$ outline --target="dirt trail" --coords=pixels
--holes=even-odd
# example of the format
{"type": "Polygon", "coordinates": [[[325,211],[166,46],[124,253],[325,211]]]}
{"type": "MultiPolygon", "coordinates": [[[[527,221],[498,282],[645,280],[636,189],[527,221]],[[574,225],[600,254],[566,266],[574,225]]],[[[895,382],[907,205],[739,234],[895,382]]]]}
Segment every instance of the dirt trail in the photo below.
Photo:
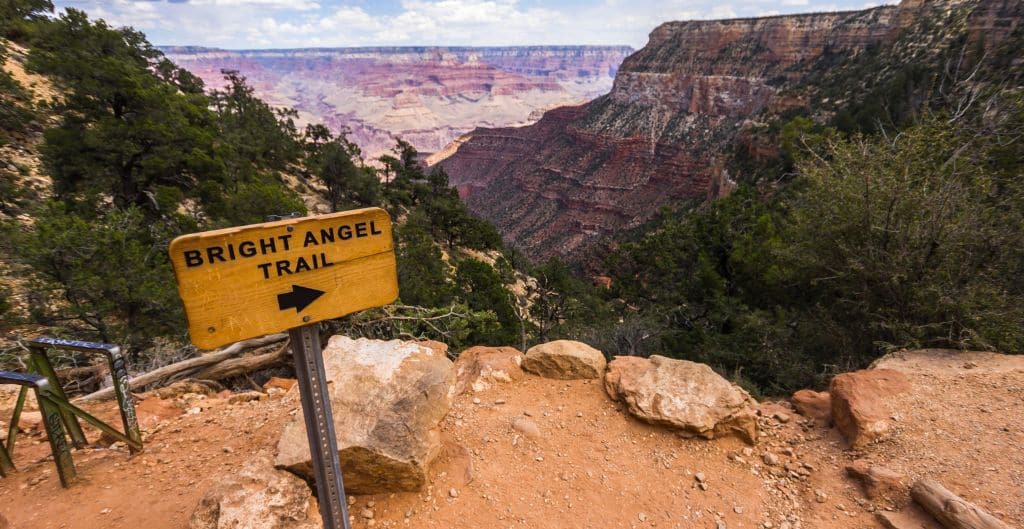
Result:
{"type": "MultiPolygon", "coordinates": [[[[684,528],[879,528],[872,512],[887,505],[869,503],[843,470],[847,463],[864,456],[911,476],[929,475],[1018,527],[1024,520],[1024,398],[1024,370],[910,374],[916,390],[901,399],[898,437],[860,452],[847,451],[835,430],[815,425],[776,403],[762,405],[762,441],[754,448],[732,438],[709,441],[684,439],[665,429],[640,423],[610,401],[597,381],[555,381],[533,377],[472,395],[458,396],[442,427],[445,449],[431,472],[431,486],[422,492],[353,497],[354,527],[479,528],[647,527],[684,528]],[[526,438],[510,426],[514,417],[533,421],[540,434],[526,438]],[[764,464],[766,451],[778,458],[777,465],[764,464]]],[[[15,458],[22,471],[0,481],[0,512],[17,528],[186,528],[192,508],[209,487],[260,452],[274,453],[281,429],[299,407],[293,394],[233,405],[216,398],[184,405],[207,409],[150,423],[146,453],[130,458],[124,449],[83,450],[74,455],[83,482],[68,490],[60,487],[41,437],[23,438],[15,458]]],[[[168,408],[168,402],[149,400],[143,417],[168,408]]]]}

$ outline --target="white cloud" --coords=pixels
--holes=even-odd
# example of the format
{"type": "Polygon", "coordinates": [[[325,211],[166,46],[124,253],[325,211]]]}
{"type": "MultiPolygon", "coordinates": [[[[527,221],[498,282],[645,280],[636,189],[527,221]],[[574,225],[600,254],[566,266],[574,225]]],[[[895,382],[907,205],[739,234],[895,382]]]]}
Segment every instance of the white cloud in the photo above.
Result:
{"type": "Polygon", "coordinates": [[[305,11],[317,9],[321,6],[317,2],[304,0],[190,0],[188,4],[194,6],[209,6],[220,7],[229,9],[250,8],[267,8],[275,10],[292,10],[305,11]]]}
{"type": "Polygon", "coordinates": [[[159,44],[190,44],[230,48],[338,46],[587,44],[627,44],[638,48],[644,45],[648,34],[661,23],[674,20],[746,17],[791,12],[861,8],[865,0],[721,0],[595,0],[591,5],[553,1],[527,4],[519,0],[403,0],[389,11],[369,0],[190,0],[186,2],[113,0],[55,0],[59,7],[64,2],[117,25],[130,25],[146,32],[152,42],[159,44]]]}
{"type": "Polygon", "coordinates": [[[723,19],[736,18],[738,13],[729,5],[717,5],[711,9],[709,18],[719,19],[723,19]]]}

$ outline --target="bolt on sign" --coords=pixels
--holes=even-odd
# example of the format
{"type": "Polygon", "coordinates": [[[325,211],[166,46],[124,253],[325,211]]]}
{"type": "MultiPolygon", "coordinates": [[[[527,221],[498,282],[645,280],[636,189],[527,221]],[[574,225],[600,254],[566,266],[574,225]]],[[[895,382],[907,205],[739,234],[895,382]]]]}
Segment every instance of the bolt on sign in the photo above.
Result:
{"type": "Polygon", "coordinates": [[[390,303],[398,297],[397,277],[390,217],[381,208],[367,208],[312,217],[285,220],[187,235],[174,239],[169,250],[193,343],[201,348],[210,349],[249,338],[279,332],[390,303]]]}

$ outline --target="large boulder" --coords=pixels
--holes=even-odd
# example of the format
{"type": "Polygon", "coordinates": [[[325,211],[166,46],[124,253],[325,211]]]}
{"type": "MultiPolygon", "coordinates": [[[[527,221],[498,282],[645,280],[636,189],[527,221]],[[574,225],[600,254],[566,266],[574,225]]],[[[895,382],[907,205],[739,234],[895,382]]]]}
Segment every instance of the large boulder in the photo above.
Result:
{"type": "Polygon", "coordinates": [[[525,376],[521,367],[523,359],[523,352],[511,347],[492,347],[476,346],[463,351],[455,361],[456,385],[456,394],[484,391],[499,383],[510,383],[525,376]]]}
{"type": "Polygon", "coordinates": [[[603,374],[606,367],[606,361],[603,353],[584,343],[567,340],[557,340],[534,346],[528,350],[522,362],[522,369],[542,377],[556,379],[599,379],[603,374]]]}
{"type": "Polygon", "coordinates": [[[191,516],[190,529],[320,529],[322,525],[317,503],[305,481],[285,471],[275,469],[270,456],[264,456],[251,461],[239,471],[226,473],[221,481],[203,495],[191,516]]]}
{"type": "MultiPolygon", "coordinates": [[[[323,354],[338,447],[347,491],[359,494],[419,490],[425,485],[427,468],[441,448],[438,424],[450,409],[454,380],[452,363],[440,349],[416,342],[370,340],[333,336],[323,354]]],[[[277,465],[306,478],[314,477],[303,416],[300,412],[285,428],[278,445],[277,465]]]]}
{"type": "Polygon", "coordinates": [[[654,355],[649,358],[629,357],[617,357],[609,364],[605,380],[605,389],[612,399],[623,402],[631,414],[647,422],[678,428],[683,435],[708,439],[729,434],[736,435],[749,443],[756,442],[758,431],[755,408],[757,403],[748,393],[718,375],[708,365],[654,355]]]}
{"type": "Polygon", "coordinates": [[[886,438],[891,434],[891,419],[893,410],[889,407],[888,401],[893,397],[910,390],[910,382],[902,373],[889,369],[873,369],[841,374],[833,378],[830,387],[832,419],[836,427],[853,447],[858,448],[886,438]]]}

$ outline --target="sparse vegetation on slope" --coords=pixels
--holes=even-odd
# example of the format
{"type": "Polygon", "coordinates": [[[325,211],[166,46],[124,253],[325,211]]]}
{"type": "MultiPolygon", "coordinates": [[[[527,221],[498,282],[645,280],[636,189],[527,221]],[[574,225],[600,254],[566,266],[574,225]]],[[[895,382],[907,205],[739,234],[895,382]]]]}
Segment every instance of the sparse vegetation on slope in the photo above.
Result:
{"type": "MultiPolygon", "coordinates": [[[[185,327],[166,250],[170,240],[182,233],[261,222],[270,214],[307,213],[307,203],[329,204],[331,211],[376,205],[388,209],[397,221],[397,249],[402,302],[334,322],[331,326],[359,336],[436,338],[450,343],[455,351],[476,343],[522,345],[536,334],[527,308],[540,293],[513,265],[494,227],[468,214],[443,170],[425,172],[413,147],[402,140],[374,166],[366,164],[358,147],[342,132],[336,135],[320,124],[298,130],[292,109],[276,109],[259,99],[238,72],[224,71],[224,88],[207,91],[201,80],[170,62],[138,32],[89,19],[83,12],[71,9],[53,19],[34,16],[53,8],[42,5],[29,8],[20,20],[18,38],[28,46],[26,67],[62,86],[62,97],[41,111],[57,117],[38,137],[43,173],[53,181],[53,201],[22,201],[16,213],[28,215],[16,222],[11,211],[0,242],[11,256],[11,270],[4,274],[19,284],[15,292],[24,302],[12,305],[4,294],[5,327],[19,322],[50,327],[47,332],[124,344],[142,364],[153,366],[146,351],[155,344],[186,343],[185,327]]],[[[0,99],[20,112],[33,110],[18,84],[4,77],[0,99]]],[[[11,114],[17,126],[25,125],[25,117],[11,114]]]]}
{"type": "Polygon", "coordinates": [[[619,333],[634,332],[637,320],[648,338],[619,350],[634,355],[660,352],[709,363],[762,392],[780,393],[823,384],[832,374],[863,367],[885,351],[907,347],[947,347],[1024,352],[1020,248],[1024,211],[1022,122],[1024,105],[1018,68],[1006,68],[1005,46],[1020,42],[1020,31],[1010,33],[996,51],[985,51],[964,23],[975,2],[917,18],[898,39],[850,56],[820,58],[821,76],[790,91],[812,94],[808,108],[758,116],[768,124],[736,146],[730,167],[742,184],[730,197],[696,207],[683,204],[676,214],[666,214],[636,241],[625,243],[610,259],[608,269],[616,276],[614,293],[628,304],[619,333]],[[766,155],[750,156],[746,148],[752,143],[777,146],[766,155]]]}
{"type": "Polygon", "coordinates": [[[744,186],[729,197],[679,216],[668,216],[639,241],[625,244],[614,256],[615,292],[648,319],[649,340],[634,353],[662,352],[709,363],[772,394],[821,384],[833,374],[861,367],[882,352],[903,347],[945,347],[1024,351],[1021,272],[1024,195],[1020,182],[1021,143],[1007,140],[1020,134],[1022,123],[1019,107],[1006,113],[984,133],[973,126],[937,117],[914,125],[893,136],[836,138],[823,143],[820,150],[798,157],[796,177],[787,189],[771,197],[759,196],[752,186],[744,186]]]}

